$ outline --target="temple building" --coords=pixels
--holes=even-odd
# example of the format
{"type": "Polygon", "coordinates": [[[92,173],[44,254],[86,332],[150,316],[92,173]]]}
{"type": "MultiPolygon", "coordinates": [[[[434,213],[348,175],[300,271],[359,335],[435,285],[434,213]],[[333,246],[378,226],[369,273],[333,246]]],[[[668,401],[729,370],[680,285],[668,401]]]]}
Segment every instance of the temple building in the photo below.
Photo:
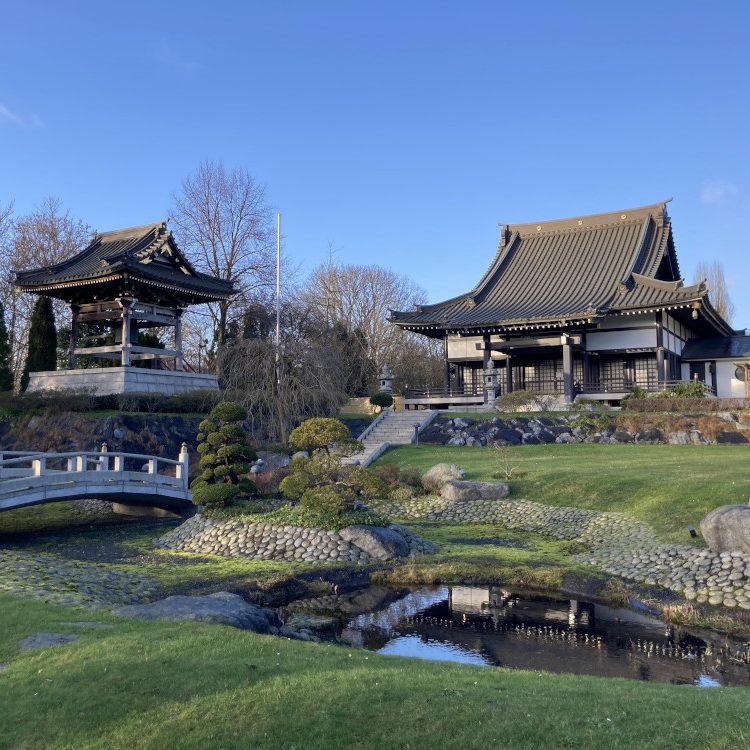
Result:
{"type": "Polygon", "coordinates": [[[706,393],[726,397],[746,397],[750,360],[750,337],[737,333],[712,305],[707,284],[686,285],[681,278],[671,221],[664,202],[633,209],[566,219],[502,226],[499,247],[487,271],[470,292],[436,304],[420,306],[409,312],[392,312],[392,321],[403,329],[444,341],[444,380],[442,389],[412,388],[405,394],[406,407],[466,406],[490,402],[498,395],[520,389],[556,394],[567,403],[579,397],[616,403],[637,388],[650,392],[660,391],[678,381],[700,380],[706,393]]]}
{"type": "Polygon", "coordinates": [[[231,282],[196,271],[181,252],[165,222],[153,224],[95,234],[87,247],[71,258],[49,267],[16,272],[15,284],[19,290],[62,300],[71,306],[71,329],[68,370],[31,373],[28,390],[86,390],[99,395],[128,392],[173,394],[193,390],[219,388],[214,374],[197,372],[185,365],[182,344],[182,314],[191,305],[228,300],[235,292],[231,282]],[[154,329],[171,331],[171,344],[164,345],[150,337],[140,335],[154,329]],[[79,367],[83,362],[100,366],[79,367]]]}

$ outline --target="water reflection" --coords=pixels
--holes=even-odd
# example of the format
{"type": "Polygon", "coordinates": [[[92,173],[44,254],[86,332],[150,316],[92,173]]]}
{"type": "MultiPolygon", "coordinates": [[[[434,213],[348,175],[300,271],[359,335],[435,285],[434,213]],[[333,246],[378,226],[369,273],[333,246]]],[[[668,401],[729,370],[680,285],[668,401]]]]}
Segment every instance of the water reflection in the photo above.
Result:
{"type": "Polygon", "coordinates": [[[370,588],[346,594],[296,602],[293,609],[337,615],[340,622],[340,639],[349,644],[387,654],[486,665],[696,685],[703,687],[750,685],[747,644],[705,634],[696,635],[627,609],[614,609],[588,601],[522,594],[498,587],[474,587],[456,586],[410,589],[370,588]]]}

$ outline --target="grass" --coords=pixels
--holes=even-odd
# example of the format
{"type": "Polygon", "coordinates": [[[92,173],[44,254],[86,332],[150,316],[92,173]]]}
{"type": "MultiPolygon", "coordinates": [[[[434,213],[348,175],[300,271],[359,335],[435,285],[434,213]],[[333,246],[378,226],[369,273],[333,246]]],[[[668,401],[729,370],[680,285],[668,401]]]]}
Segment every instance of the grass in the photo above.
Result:
{"type": "MultiPolygon", "coordinates": [[[[604,445],[594,444],[560,445],[512,446],[508,451],[514,471],[511,496],[556,506],[573,506],[598,510],[618,511],[649,523],[663,541],[689,543],[688,524],[698,527],[700,520],[712,509],[723,504],[745,504],[750,496],[750,473],[747,468],[750,450],[747,446],[717,445],[689,446],[665,445],[604,445]]],[[[424,471],[436,463],[445,462],[458,464],[467,471],[467,479],[496,480],[500,477],[500,463],[495,449],[421,445],[399,447],[387,451],[374,466],[391,463],[424,471]]]]}
{"type": "Polygon", "coordinates": [[[405,748],[418,749],[450,746],[534,748],[733,748],[745,746],[750,738],[746,709],[749,691],[740,688],[710,689],[518,671],[388,657],[327,644],[307,644],[196,623],[156,623],[122,620],[96,614],[97,619],[114,623],[110,629],[80,630],[69,624],[76,619],[92,620],[92,615],[0,595],[0,657],[9,664],[0,677],[0,699],[4,719],[0,748],[128,748],[306,748],[405,748]],[[16,641],[34,631],[81,633],[78,642],[37,652],[16,652],[16,641]]]}
{"type": "Polygon", "coordinates": [[[422,537],[439,544],[438,554],[412,559],[375,573],[373,578],[376,582],[397,585],[495,583],[528,589],[559,590],[566,574],[572,573],[592,578],[591,569],[579,566],[571,562],[569,556],[586,550],[573,547],[570,541],[552,540],[533,533],[508,530],[498,524],[456,524],[440,522],[409,522],[408,527],[422,537]]]}

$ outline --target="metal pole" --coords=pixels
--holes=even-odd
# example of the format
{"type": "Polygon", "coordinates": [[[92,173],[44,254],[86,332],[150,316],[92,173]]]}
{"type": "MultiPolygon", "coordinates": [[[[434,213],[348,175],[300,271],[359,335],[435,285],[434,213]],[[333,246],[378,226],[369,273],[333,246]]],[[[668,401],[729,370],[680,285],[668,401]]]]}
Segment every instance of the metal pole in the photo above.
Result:
{"type": "Polygon", "coordinates": [[[277,385],[280,385],[281,376],[280,363],[280,298],[281,270],[280,266],[281,260],[281,213],[277,212],[277,250],[276,287],[276,371],[277,385]]]}

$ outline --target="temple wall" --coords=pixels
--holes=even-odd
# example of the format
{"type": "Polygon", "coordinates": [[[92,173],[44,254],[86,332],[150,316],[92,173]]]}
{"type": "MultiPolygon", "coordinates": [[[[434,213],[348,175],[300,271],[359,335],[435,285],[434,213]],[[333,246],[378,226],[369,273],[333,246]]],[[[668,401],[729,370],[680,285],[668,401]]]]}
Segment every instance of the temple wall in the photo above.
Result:
{"type": "Polygon", "coordinates": [[[151,393],[169,395],[198,390],[218,390],[218,380],[213,374],[185,372],[177,372],[130,367],[113,367],[96,369],[48,371],[31,373],[27,391],[66,391],[89,392],[95,395],[102,395],[126,393],[151,393]]]}

